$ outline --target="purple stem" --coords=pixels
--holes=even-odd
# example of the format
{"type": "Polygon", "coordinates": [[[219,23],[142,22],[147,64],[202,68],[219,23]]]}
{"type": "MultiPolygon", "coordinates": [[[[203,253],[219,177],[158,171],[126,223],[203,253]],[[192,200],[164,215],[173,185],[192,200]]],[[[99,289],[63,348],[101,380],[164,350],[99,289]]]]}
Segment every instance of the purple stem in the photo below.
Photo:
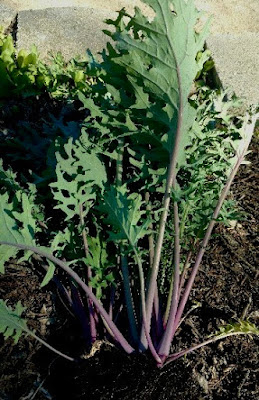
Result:
{"type": "Polygon", "coordinates": [[[175,229],[174,252],[174,278],[173,291],[171,303],[170,312],[165,332],[159,345],[158,352],[162,360],[165,360],[169,353],[172,339],[172,335],[175,318],[179,299],[179,289],[180,271],[179,267],[180,263],[180,238],[179,219],[178,206],[176,202],[174,202],[174,223],[175,229]]]}
{"type": "MultiPolygon", "coordinates": [[[[97,338],[96,323],[94,316],[95,312],[93,305],[93,303],[89,297],[87,299],[89,314],[90,325],[91,339],[91,343],[95,342],[96,338],[97,338]]],[[[87,238],[86,234],[84,218],[83,213],[83,204],[79,204],[79,209],[80,221],[82,229],[82,234],[84,246],[84,247],[86,258],[89,254],[89,250],[87,238]]],[[[91,269],[88,265],[87,268],[87,280],[88,286],[90,282],[92,277],[92,273],[91,269]]],[[[93,291],[92,290],[91,286],[89,286],[89,290],[93,291]]]]}
{"type": "MultiPolygon", "coordinates": [[[[163,332],[163,324],[161,312],[160,307],[159,297],[157,283],[156,285],[154,297],[154,305],[153,309],[155,322],[155,330],[157,338],[160,338],[163,332]]],[[[148,237],[149,251],[149,255],[150,271],[152,271],[152,267],[154,258],[154,244],[153,223],[151,222],[149,226],[150,231],[152,232],[148,237]]],[[[148,212],[152,212],[152,208],[150,204],[150,196],[149,192],[146,192],[145,194],[146,208],[148,212]]]]}
{"type": "Polygon", "coordinates": [[[168,357],[164,364],[165,365],[169,364],[170,362],[174,361],[179,358],[202,347],[203,347],[218,340],[228,338],[226,337],[243,334],[248,334],[245,332],[233,332],[223,335],[214,337],[203,342],[190,348],[173,354],[168,357]]]}
{"type": "Polygon", "coordinates": [[[96,338],[93,340],[92,336],[89,331],[89,323],[85,310],[79,291],[76,287],[72,281],[71,285],[71,289],[73,300],[73,309],[81,324],[83,332],[83,335],[87,343],[87,344],[92,343],[96,340],[96,338]]]}
{"type": "MultiPolygon", "coordinates": [[[[152,355],[158,364],[162,362],[153,344],[152,340],[150,336],[150,323],[148,326],[147,321],[146,309],[145,298],[145,287],[144,274],[142,266],[142,263],[140,259],[137,251],[135,247],[133,249],[134,251],[138,266],[139,273],[140,287],[141,306],[142,308],[142,322],[144,330],[144,332],[147,342],[149,348],[152,355]]],[[[141,341],[140,343],[140,348],[141,352],[143,350],[141,341]]]]}
{"type": "Polygon", "coordinates": [[[156,287],[155,295],[154,300],[154,315],[156,332],[157,338],[160,339],[164,331],[162,315],[159,302],[158,288],[156,287]]]}
{"type": "MultiPolygon", "coordinates": [[[[163,243],[166,224],[169,212],[172,189],[175,189],[176,185],[177,163],[177,158],[179,151],[180,142],[182,133],[183,117],[184,108],[180,68],[174,50],[174,48],[169,38],[167,38],[173,55],[175,60],[179,94],[179,104],[177,128],[175,138],[174,145],[171,153],[166,185],[166,189],[163,201],[163,211],[160,219],[158,235],[155,250],[154,259],[152,267],[151,279],[149,284],[146,304],[147,312],[147,325],[150,326],[153,305],[155,293],[155,289],[157,285],[157,278],[160,262],[163,243]]],[[[144,341],[144,332],[142,329],[141,341],[145,346],[147,341],[144,341]]]]}
{"type": "Polygon", "coordinates": [[[79,285],[89,297],[93,303],[96,308],[103,317],[107,323],[113,334],[115,338],[124,350],[129,354],[133,353],[134,349],[127,341],[111,319],[106,311],[102,305],[86,284],[82,280],[77,273],[72,270],[68,265],[51,254],[49,254],[39,248],[33,246],[8,242],[4,241],[0,241],[0,244],[7,245],[21,249],[30,251],[48,259],[57,265],[70,275],[79,285]]]}
{"type": "Polygon", "coordinates": [[[191,249],[188,253],[184,266],[183,271],[180,278],[179,289],[179,300],[180,298],[182,289],[184,285],[185,280],[188,268],[189,268],[190,264],[190,260],[192,256],[192,251],[191,249]]]}
{"type": "MultiPolygon", "coordinates": [[[[64,296],[68,302],[70,307],[72,307],[73,303],[72,299],[67,289],[66,288],[60,281],[56,276],[53,276],[52,279],[55,284],[56,284],[58,291],[59,289],[64,296]]],[[[47,271],[49,267],[44,265],[41,265],[44,270],[47,271]]],[[[63,305],[66,307],[68,307],[65,304],[63,305]]]]}
{"type": "Polygon", "coordinates": [[[196,259],[196,261],[191,273],[190,277],[188,281],[177,312],[173,329],[173,336],[177,328],[181,318],[196,276],[208,243],[213,229],[220,212],[222,206],[224,202],[229,191],[230,187],[241,164],[244,158],[251,140],[257,115],[252,118],[252,123],[246,125],[246,128],[244,129],[246,136],[245,140],[243,144],[243,148],[240,154],[237,159],[236,163],[232,170],[220,196],[219,200],[208,227],[200,249],[196,259]]]}
{"type": "MultiPolygon", "coordinates": [[[[130,280],[128,266],[127,257],[122,255],[119,258],[121,262],[121,267],[123,279],[123,283],[125,298],[126,307],[128,316],[130,333],[134,344],[137,345],[139,341],[137,326],[136,316],[134,303],[131,291],[130,280]]],[[[120,248],[122,252],[123,248],[121,244],[120,248]]]]}

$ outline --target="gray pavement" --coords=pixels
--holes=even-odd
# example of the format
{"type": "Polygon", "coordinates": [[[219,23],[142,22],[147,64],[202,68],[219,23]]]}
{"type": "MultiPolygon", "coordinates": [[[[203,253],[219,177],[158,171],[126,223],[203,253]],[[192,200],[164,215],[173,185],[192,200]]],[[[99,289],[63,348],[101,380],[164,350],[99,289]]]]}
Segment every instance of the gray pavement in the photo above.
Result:
{"type": "Polygon", "coordinates": [[[241,34],[219,34],[211,35],[207,40],[207,46],[212,52],[218,77],[222,86],[229,89],[239,97],[244,99],[246,103],[259,105],[259,35],[253,32],[245,32],[241,34]]]}
{"type": "Polygon", "coordinates": [[[0,3],[0,27],[1,25],[4,29],[8,29],[11,24],[15,21],[17,15],[17,11],[13,8],[8,6],[5,4],[0,3]]]}
{"type": "Polygon", "coordinates": [[[101,30],[107,29],[107,25],[103,21],[107,18],[116,19],[116,13],[104,11],[92,8],[75,8],[67,7],[65,8],[50,8],[38,10],[28,10],[19,12],[18,19],[17,45],[18,49],[29,49],[35,43],[43,59],[47,59],[49,51],[57,52],[60,51],[66,60],[78,55],[84,55],[88,47],[95,55],[106,47],[107,37],[101,30]]]}
{"type": "MultiPolygon", "coordinates": [[[[140,0],[65,0],[61,1],[49,0],[0,0],[0,25],[8,28],[18,14],[17,35],[17,48],[25,48],[29,50],[33,44],[37,45],[42,57],[46,59],[48,51],[61,51],[67,59],[78,54],[84,55],[88,47],[95,54],[103,49],[107,40],[106,36],[101,32],[107,26],[102,22],[107,18],[114,18],[114,13],[124,6],[132,13],[133,6],[142,4],[140,0]],[[71,7],[61,7],[63,5],[71,7]]],[[[259,0],[195,0],[197,7],[213,17],[210,37],[207,41],[207,46],[212,52],[219,79],[224,88],[228,88],[245,99],[246,104],[259,104],[259,0]]],[[[146,15],[152,15],[151,9],[144,5],[143,9],[146,15]]]]}

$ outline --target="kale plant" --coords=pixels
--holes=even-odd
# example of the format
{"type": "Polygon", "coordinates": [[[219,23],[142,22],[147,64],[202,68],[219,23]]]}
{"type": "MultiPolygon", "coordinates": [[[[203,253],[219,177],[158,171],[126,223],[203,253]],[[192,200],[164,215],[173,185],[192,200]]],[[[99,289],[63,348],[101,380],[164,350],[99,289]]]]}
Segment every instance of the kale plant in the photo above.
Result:
{"type": "MultiPolygon", "coordinates": [[[[170,350],[176,331],[181,323],[186,304],[206,248],[216,222],[225,222],[235,217],[232,203],[226,199],[232,182],[240,165],[244,160],[253,131],[256,116],[234,117],[228,109],[235,104],[218,91],[207,90],[207,98],[203,97],[204,87],[193,89],[195,78],[199,78],[204,65],[210,68],[208,53],[203,51],[208,25],[199,34],[194,30],[199,16],[192,0],[144,0],[154,11],[154,19],[147,19],[137,7],[133,18],[122,9],[115,21],[107,21],[113,31],[105,31],[113,41],[102,54],[103,60],[100,64],[93,59],[89,61],[89,73],[94,79],[89,95],[80,93],[79,98],[87,112],[80,137],[54,142],[55,162],[49,164],[49,172],[53,178],[42,205],[39,200],[37,183],[20,184],[15,174],[9,169],[1,168],[1,225],[0,248],[1,272],[10,258],[33,261],[35,253],[39,260],[48,259],[48,266],[43,286],[55,277],[56,266],[66,272],[70,279],[69,283],[59,274],[59,283],[63,288],[68,304],[81,320],[92,343],[104,332],[109,339],[114,341],[128,353],[149,350],[159,366],[213,341],[235,334],[258,333],[256,326],[244,321],[221,328],[220,333],[197,346],[172,354],[170,350]],[[124,304],[126,309],[128,324],[120,316],[124,304]]],[[[23,330],[28,333],[24,320],[17,326],[7,317],[11,312],[21,319],[21,306],[14,312],[5,303],[1,303],[1,331],[7,336],[13,335],[16,340],[23,330]]]]}

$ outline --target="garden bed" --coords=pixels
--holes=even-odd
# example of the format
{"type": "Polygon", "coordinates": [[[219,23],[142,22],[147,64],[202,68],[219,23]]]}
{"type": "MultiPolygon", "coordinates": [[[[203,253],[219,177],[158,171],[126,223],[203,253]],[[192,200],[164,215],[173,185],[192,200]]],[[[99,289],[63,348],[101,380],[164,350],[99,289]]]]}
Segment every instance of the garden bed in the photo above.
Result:
{"type": "MultiPolygon", "coordinates": [[[[19,399],[32,398],[41,400],[50,398],[59,399],[130,399],[138,400],[159,399],[207,399],[230,399],[255,400],[258,396],[258,340],[250,337],[231,338],[208,346],[157,371],[154,363],[147,355],[129,356],[109,345],[104,343],[94,355],[77,366],[58,358],[29,337],[22,339],[16,347],[11,340],[1,343],[0,357],[1,399],[19,399]]],[[[220,234],[209,250],[197,278],[189,304],[189,309],[195,300],[200,302],[200,307],[190,313],[177,337],[179,347],[184,348],[203,339],[221,323],[241,317],[258,322],[258,272],[256,268],[257,243],[258,195],[255,183],[258,178],[258,139],[255,135],[251,148],[250,164],[242,167],[232,188],[232,193],[245,213],[245,219],[231,229],[220,227],[215,233],[220,234]]],[[[32,327],[41,332],[43,318],[49,319],[50,324],[46,326],[46,337],[50,343],[66,348],[68,344],[78,352],[78,342],[83,339],[78,334],[78,327],[75,322],[64,309],[55,290],[53,295],[47,289],[43,290],[39,288],[40,282],[37,271],[25,268],[19,269],[10,265],[7,274],[0,278],[1,296],[14,302],[21,300],[29,309],[28,319],[32,327]],[[43,305],[47,311],[45,317],[41,312],[43,305]],[[55,307],[63,312],[56,314],[55,307]]]]}
{"type": "Polygon", "coordinates": [[[17,54],[10,36],[0,35],[0,71],[3,83],[0,89],[0,158],[0,221],[3,228],[0,232],[0,330],[6,340],[0,347],[2,385],[0,395],[3,399],[193,399],[257,399],[257,349],[258,293],[256,263],[256,220],[258,216],[256,191],[258,135],[253,136],[249,161],[236,173],[246,154],[256,120],[255,109],[243,117],[236,99],[214,87],[210,72],[213,66],[209,51],[204,49],[204,35],[195,33],[197,12],[192,1],[175,4],[173,12],[169,2],[161,3],[154,0],[152,4],[158,17],[149,23],[138,11],[130,21],[122,10],[117,20],[109,21],[117,31],[110,34],[117,44],[116,50],[108,46],[108,54],[103,54],[103,62],[71,60],[67,65],[59,54],[49,68],[40,62],[35,48],[31,54],[22,51],[17,54]]]}

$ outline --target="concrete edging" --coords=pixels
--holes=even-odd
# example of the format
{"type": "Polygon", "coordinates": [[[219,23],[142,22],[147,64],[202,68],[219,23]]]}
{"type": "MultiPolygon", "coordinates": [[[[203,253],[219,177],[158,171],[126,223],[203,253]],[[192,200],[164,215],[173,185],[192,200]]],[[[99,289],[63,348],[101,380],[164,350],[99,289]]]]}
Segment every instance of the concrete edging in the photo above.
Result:
{"type": "MultiPolygon", "coordinates": [[[[61,52],[66,60],[80,54],[84,55],[88,47],[95,55],[105,48],[108,38],[101,30],[111,28],[102,21],[109,18],[116,19],[117,13],[108,9],[109,4],[104,1],[106,8],[100,9],[91,6],[95,3],[86,1],[83,7],[59,7],[25,10],[18,12],[18,25],[15,33],[17,49],[23,48],[29,51],[34,43],[37,47],[43,60],[47,60],[49,51],[61,52]]],[[[237,21],[235,16],[232,32],[226,23],[231,4],[234,12],[237,6],[234,0],[227,0],[229,4],[225,5],[226,15],[216,16],[224,21],[224,27],[221,22],[217,25],[214,20],[212,32],[207,41],[207,46],[212,52],[217,75],[223,87],[231,90],[244,99],[246,105],[259,104],[259,25],[256,32],[256,16],[250,32],[250,21],[247,21],[247,31],[237,32],[237,21]]],[[[17,16],[17,11],[6,5],[0,5],[0,23],[7,30],[15,20],[17,16]]],[[[242,30],[246,25],[246,21],[257,8],[259,13],[259,0],[241,0],[237,10],[247,10],[242,17],[242,30]]],[[[224,9],[225,0],[220,0],[216,5],[210,0],[195,0],[201,9],[207,9],[211,14],[213,7],[219,12],[224,9]]],[[[122,0],[116,0],[128,7],[141,3],[138,0],[122,0]]],[[[145,8],[145,13],[151,11],[145,8]]]]}

